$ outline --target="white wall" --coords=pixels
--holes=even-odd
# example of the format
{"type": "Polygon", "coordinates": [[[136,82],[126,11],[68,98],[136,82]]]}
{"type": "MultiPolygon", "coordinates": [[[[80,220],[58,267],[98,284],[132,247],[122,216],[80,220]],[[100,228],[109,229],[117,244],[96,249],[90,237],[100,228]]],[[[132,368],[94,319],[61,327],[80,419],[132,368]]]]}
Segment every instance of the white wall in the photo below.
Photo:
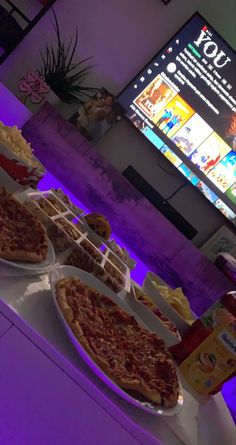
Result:
{"type": "MultiPolygon", "coordinates": [[[[95,65],[89,80],[91,85],[98,86],[104,85],[115,94],[119,92],[136,73],[197,9],[234,48],[235,46],[236,5],[234,0],[173,0],[167,7],[159,0],[69,0],[58,0],[55,7],[57,15],[66,36],[70,35],[76,23],[80,30],[80,49],[79,56],[84,57],[93,55],[95,65]]],[[[126,123],[122,121],[103,138],[99,144],[99,150],[121,171],[131,163],[165,198],[172,193],[182,182],[183,178],[165,159],[160,161],[165,168],[178,176],[169,176],[158,167],[157,160],[157,152],[147,143],[126,123]]],[[[30,68],[40,66],[40,57],[39,52],[43,50],[45,41],[49,41],[52,34],[48,13],[17,48],[5,63],[0,68],[0,80],[18,95],[18,79],[30,68]]],[[[195,244],[200,245],[225,222],[224,217],[209,204],[192,186],[180,191],[170,202],[200,233],[194,239],[195,244]]]]}

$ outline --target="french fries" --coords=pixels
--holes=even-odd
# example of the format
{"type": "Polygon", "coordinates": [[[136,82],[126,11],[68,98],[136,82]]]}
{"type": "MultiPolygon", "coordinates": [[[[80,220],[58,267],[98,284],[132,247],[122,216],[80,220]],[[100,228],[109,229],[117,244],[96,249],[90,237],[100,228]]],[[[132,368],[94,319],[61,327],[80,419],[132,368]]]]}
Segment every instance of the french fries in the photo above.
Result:
{"type": "Polygon", "coordinates": [[[167,303],[171,305],[182,318],[190,324],[194,321],[194,317],[191,310],[189,303],[187,299],[183,293],[181,288],[172,289],[164,285],[161,285],[157,283],[157,282],[153,280],[153,284],[160,294],[167,302],[167,303]]]}

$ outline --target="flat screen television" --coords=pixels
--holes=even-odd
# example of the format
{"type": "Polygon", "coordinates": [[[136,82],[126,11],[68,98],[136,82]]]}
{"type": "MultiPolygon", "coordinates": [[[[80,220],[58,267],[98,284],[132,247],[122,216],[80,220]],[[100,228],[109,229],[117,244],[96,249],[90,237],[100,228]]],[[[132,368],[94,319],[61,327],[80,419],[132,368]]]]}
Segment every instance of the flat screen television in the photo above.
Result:
{"type": "Polygon", "coordinates": [[[158,150],[196,187],[205,195],[207,199],[231,221],[236,225],[236,89],[236,61],[235,52],[199,13],[195,13],[188,21],[160,51],[155,55],[121,92],[116,99],[119,110],[153,145],[158,150]]]}

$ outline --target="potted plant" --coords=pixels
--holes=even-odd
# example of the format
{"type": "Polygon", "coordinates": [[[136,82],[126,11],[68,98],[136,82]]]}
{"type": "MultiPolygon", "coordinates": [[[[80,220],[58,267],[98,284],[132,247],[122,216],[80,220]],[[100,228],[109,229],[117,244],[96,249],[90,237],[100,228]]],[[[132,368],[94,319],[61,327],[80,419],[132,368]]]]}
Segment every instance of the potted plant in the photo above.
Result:
{"type": "Polygon", "coordinates": [[[84,83],[92,67],[93,66],[87,63],[92,57],[88,57],[81,60],[76,59],[76,53],[78,45],[78,28],[77,26],[68,43],[62,38],[57,18],[55,12],[53,11],[54,20],[51,22],[56,35],[56,44],[48,43],[47,42],[45,51],[41,53],[42,63],[40,73],[49,87],[62,102],[70,106],[77,105],[83,105],[87,98],[92,96],[99,90],[96,88],[84,85],[84,83]]]}

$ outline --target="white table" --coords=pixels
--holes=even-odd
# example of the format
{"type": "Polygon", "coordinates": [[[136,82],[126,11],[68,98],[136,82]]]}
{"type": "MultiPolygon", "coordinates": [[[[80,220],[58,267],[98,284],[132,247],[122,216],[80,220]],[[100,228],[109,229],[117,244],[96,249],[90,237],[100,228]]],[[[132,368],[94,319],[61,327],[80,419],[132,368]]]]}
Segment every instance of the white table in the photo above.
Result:
{"type": "Polygon", "coordinates": [[[55,311],[47,275],[26,277],[21,275],[16,277],[6,276],[6,270],[0,268],[0,335],[0,395],[5,389],[1,371],[5,377],[9,374],[3,370],[10,369],[10,376],[5,383],[16,390],[11,393],[13,399],[23,384],[22,403],[22,412],[28,408],[24,404],[23,393],[29,398],[28,405],[35,406],[35,399],[39,405],[37,412],[31,410],[28,431],[22,431],[22,416],[18,419],[19,413],[12,419],[3,408],[0,412],[0,443],[8,443],[1,440],[1,422],[10,422],[9,427],[13,429],[12,436],[16,435],[18,441],[10,441],[11,445],[20,444],[19,434],[24,434],[24,445],[66,445],[66,443],[106,445],[120,444],[167,445],[233,445],[235,441],[235,429],[233,421],[221,393],[200,403],[186,390],[184,391],[185,403],[183,409],[178,415],[163,418],[155,417],[129,405],[115,394],[96,377],[79,356],[68,339],[55,311]],[[66,375],[66,381],[53,370],[39,355],[34,359],[38,366],[31,369],[31,375],[36,373],[33,390],[27,392],[29,375],[26,371],[29,365],[29,358],[32,354],[32,345],[43,353],[58,368],[66,375]],[[30,435],[32,431],[41,431],[43,411],[48,433],[39,440],[36,435],[33,440],[30,435]],[[70,440],[65,441],[66,431],[62,414],[68,423],[70,419],[70,440]],[[48,389],[55,379],[61,397],[56,397],[57,392],[48,389]],[[2,343],[9,338],[11,345],[19,343],[19,347],[11,347],[8,356],[8,347],[2,343]],[[40,394],[46,392],[47,403],[43,404],[40,394]],[[89,410],[82,404],[86,393],[86,403],[92,404],[89,410]],[[14,380],[18,380],[18,365],[20,361],[19,377],[20,385],[16,386],[14,380]],[[93,436],[94,432],[94,423],[98,429],[97,435],[93,436]],[[107,430],[105,443],[103,429],[107,430]],[[52,423],[48,421],[54,413],[52,423]],[[26,346],[26,339],[32,344],[26,346]],[[70,386],[67,379],[74,382],[70,386]],[[67,389],[61,392],[62,385],[67,389]],[[83,432],[83,440],[79,434],[83,432]],[[24,335],[23,340],[18,334],[24,335]],[[94,443],[90,438],[94,436],[94,443]],[[71,414],[68,418],[68,410],[71,414]],[[55,406],[50,405],[54,402],[55,406]]]}

